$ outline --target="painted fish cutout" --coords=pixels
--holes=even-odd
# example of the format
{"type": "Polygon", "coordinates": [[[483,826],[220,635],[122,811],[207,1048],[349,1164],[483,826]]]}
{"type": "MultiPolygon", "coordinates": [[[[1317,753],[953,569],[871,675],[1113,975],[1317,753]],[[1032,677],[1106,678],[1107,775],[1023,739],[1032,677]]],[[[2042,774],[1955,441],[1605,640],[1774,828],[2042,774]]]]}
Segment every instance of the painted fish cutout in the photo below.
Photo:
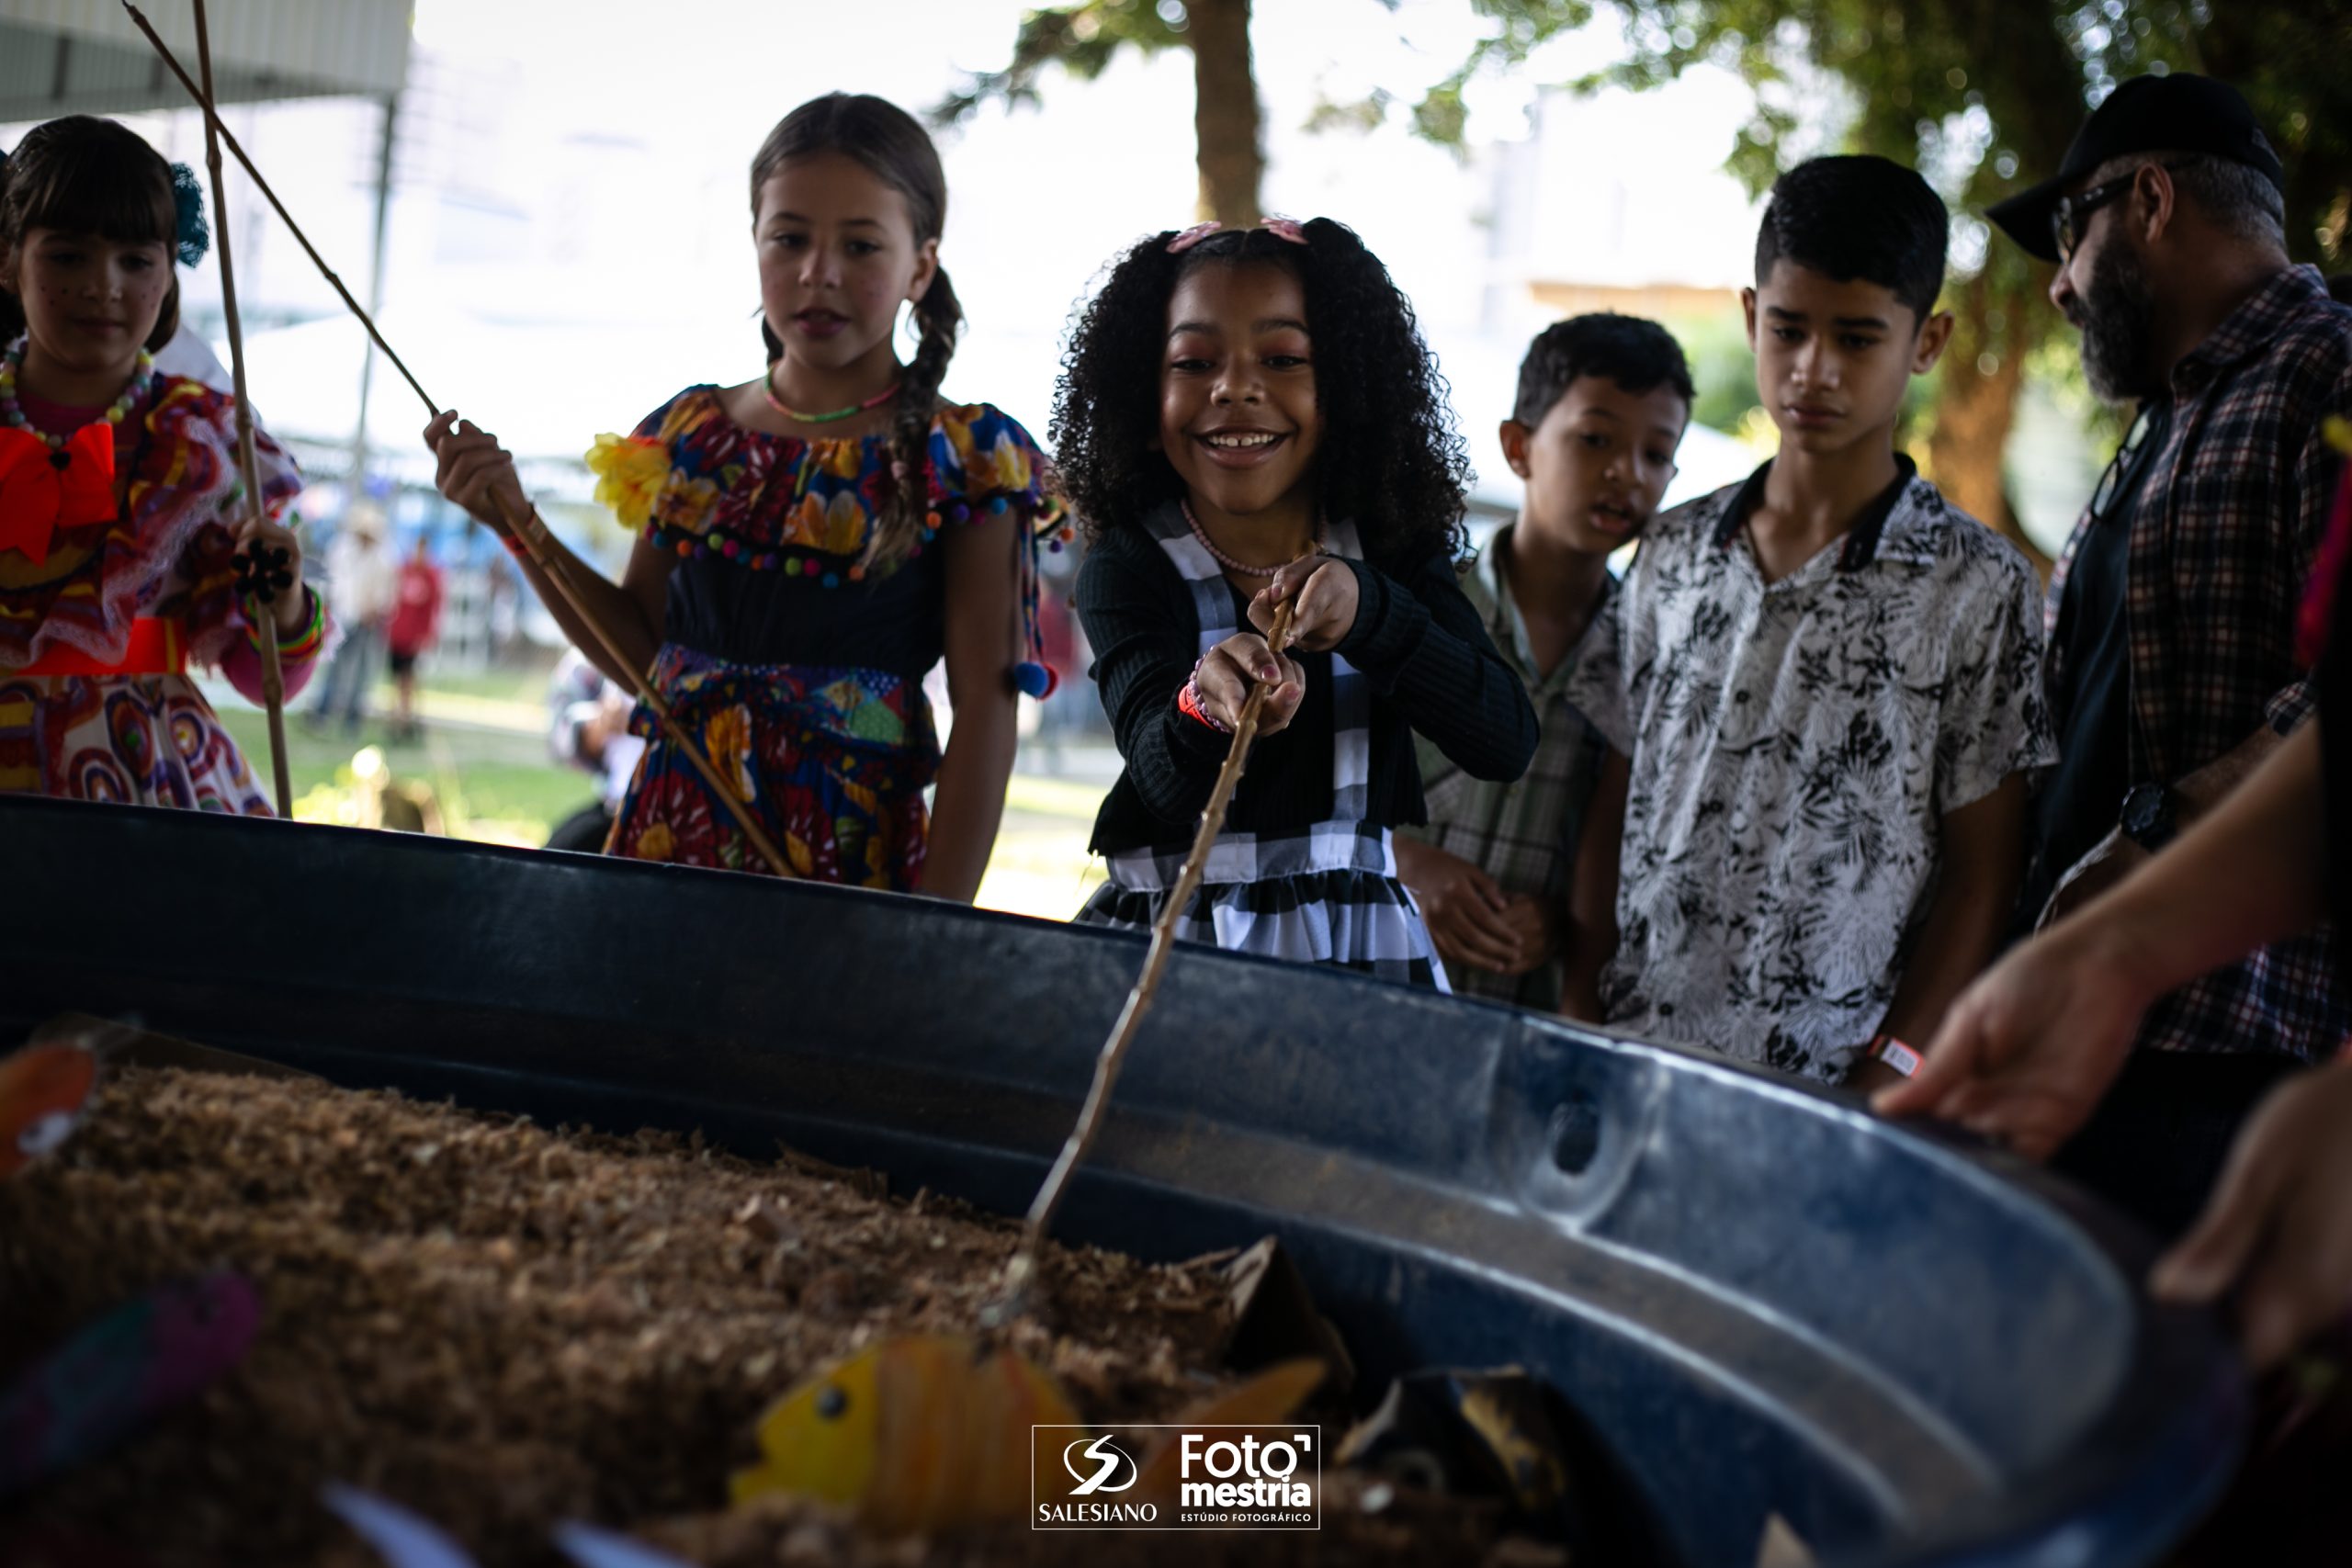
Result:
{"type": "Polygon", "coordinates": [[[809,1381],[779,1400],[758,1423],[763,1462],[731,1477],[730,1496],[736,1502],[768,1493],[809,1496],[850,1507],[863,1524],[888,1535],[1024,1515],[1031,1498],[1031,1426],[1080,1424],[1077,1412],[1048,1374],[1009,1349],[987,1352],[968,1337],[918,1335],[888,1339],[809,1381]]]}
{"type": "Polygon", "coordinates": [[[78,1043],[51,1043],[27,1047],[0,1059],[0,1179],[6,1179],[62,1145],[71,1134],[89,1103],[97,1076],[97,1056],[78,1043]]]}
{"type": "Polygon", "coordinates": [[[240,1363],[254,1337],[262,1316],[261,1298],[249,1280],[224,1270],[160,1287],[101,1317],[35,1365],[0,1395],[0,1497],[17,1491],[58,1471],[98,1454],[161,1412],[195,1395],[240,1363]]]}
{"type": "MultiPolygon", "coordinates": [[[[1081,1427],[1075,1409],[1048,1373],[1009,1349],[986,1350],[969,1337],[916,1335],[888,1339],[809,1380],[779,1400],[761,1419],[757,1432],[763,1462],[732,1475],[729,1494],[735,1502],[767,1494],[808,1496],[848,1507],[863,1526],[887,1536],[944,1529],[1025,1516],[1032,1503],[1031,1427],[1042,1425],[1081,1427]]],[[[1283,1364],[1176,1419],[1193,1425],[1273,1422],[1284,1418],[1324,1375],[1319,1362],[1303,1360],[1283,1364]]],[[[1174,1495],[1175,1448],[1169,1444],[1142,1463],[1139,1485],[1174,1495]]]]}
{"type": "MultiPolygon", "coordinates": [[[[375,1494],[342,1483],[330,1483],[322,1490],[322,1500],[393,1568],[477,1568],[473,1559],[451,1537],[420,1515],[375,1494]]],[[[558,1546],[581,1568],[693,1568],[690,1564],[622,1536],[573,1521],[558,1524],[553,1533],[558,1546]]]]}

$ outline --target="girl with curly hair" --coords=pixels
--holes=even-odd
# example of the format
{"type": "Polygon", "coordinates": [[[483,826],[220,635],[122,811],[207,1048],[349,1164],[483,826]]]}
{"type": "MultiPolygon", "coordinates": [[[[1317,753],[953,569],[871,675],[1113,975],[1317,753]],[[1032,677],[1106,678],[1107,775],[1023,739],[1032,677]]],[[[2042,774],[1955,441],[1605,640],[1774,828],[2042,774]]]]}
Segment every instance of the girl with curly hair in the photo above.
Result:
{"type": "MultiPolygon", "coordinates": [[[[752,162],[749,182],[767,357],[763,375],[729,387],[695,385],[654,411],[628,438],[601,436],[588,460],[625,524],[640,533],[622,581],[615,585],[548,540],[583,598],[722,774],[731,777],[799,877],[970,901],[993,848],[1015,746],[1016,689],[1046,696],[1053,677],[1035,659],[1036,542],[1062,526],[1041,454],[1022,426],[989,404],[951,405],[938,395],[963,316],[938,254],[948,194],[934,146],[911,117],[881,98],[834,93],[799,106],[775,128],[752,162]],[[943,756],[922,682],[944,655],[954,711],[952,739],[943,756]],[[894,340],[902,306],[920,341],[903,364],[894,340]]],[[[755,872],[769,869],[699,773],[640,706],[630,728],[649,744],[615,819],[608,853],[755,872]]],[[[426,429],[443,493],[493,528],[529,515],[512,460],[492,437],[447,412],[426,429]]],[[[511,539],[535,588],[582,649],[616,681],[624,672],[511,539]]]]}
{"type": "Polygon", "coordinates": [[[263,700],[262,617],[276,620],[286,697],[308,681],[324,632],[320,596],[301,587],[302,547],[283,520],[302,481],[278,444],[255,429],[262,506],[243,504],[232,397],[164,371],[153,361],[179,326],[178,265],[196,265],[209,239],[193,175],[115,121],[74,115],[29,130],[0,164],[0,790],[266,816],[271,807],[247,761],[188,673],[190,665],[213,666],[248,699],[263,700]]]}
{"type": "Polygon", "coordinates": [[[1338,966],[1444,989],[1443,967],[1396,869],[1389,829],[1426,819],[1411,733],[1418,729],[1474,777],[1510,781],[1523,772],[1536,742],[1536,720],[1522,685],[1500,658],[1456,580],[1467,463],[1443,411],[1443,389],[1406,299],[1350,228],[1321,219],[1221,232],[1213,225],[1146,238],[1120,258],[1080,318],[1066,355],[1052,430],[1067,490],[1091,542],[1077,603],[1125,767],[1100,811],[1091,845],[1111,874],[1077,917],[1082,922],[1138,931],[1153,924],[1178,874],[1251,684],[1272,681],[1255,750],[1179,936],[1243,952],[1338,966]],[[1264,637],[1283,602],[1295,601],[1289,649],[1271,649],[1264,637]]]}

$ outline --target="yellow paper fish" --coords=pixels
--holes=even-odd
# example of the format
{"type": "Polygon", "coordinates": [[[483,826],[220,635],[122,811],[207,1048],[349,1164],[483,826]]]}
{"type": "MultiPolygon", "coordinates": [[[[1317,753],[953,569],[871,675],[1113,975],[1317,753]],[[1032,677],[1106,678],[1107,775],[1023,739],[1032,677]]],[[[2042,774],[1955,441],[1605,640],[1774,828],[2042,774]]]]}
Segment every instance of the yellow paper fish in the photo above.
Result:
{"type": "MultiPolygon", "coordinates": [[[[1009,1349],[988,1349],[970,1337],[952,1336],[905,1336],[884,1341],[799,1386],[771,1407],[757,1427],[763,1462],[732,1475],[729,1491],[735,1502],[767,1494],[808,1496],[849,1507],[863,1525],[885,1536],[944,1529],[1025,1516],[1032,1502],[1031,1427],[1038,1425],[1080,1426],[1078,1412],[1046,1372],[1009,1349]]],[[[1323,1377],[1319,1362],[1286,1362],[1177,1418],[1193,1424],[1273,1422],[1284,1418],[1323,1377]]],[[[1142,1463],[1139,1493],[1173,1492],[1172,1444],[1142,1463]]]]}

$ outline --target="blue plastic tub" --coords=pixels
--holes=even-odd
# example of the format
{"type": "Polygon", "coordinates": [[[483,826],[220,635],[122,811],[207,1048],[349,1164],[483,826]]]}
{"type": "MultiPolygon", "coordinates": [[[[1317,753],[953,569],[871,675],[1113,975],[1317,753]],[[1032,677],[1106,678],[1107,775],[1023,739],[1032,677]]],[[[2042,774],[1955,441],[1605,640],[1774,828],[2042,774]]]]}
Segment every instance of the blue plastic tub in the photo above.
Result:
{"type": "MultiPolygon", "coordinates": [[[[1360,1397],[1415,1366],[1521,1363],[1555,1384],[1589,1427],[1671,1568],[1749,1568],[1768,1516],[1781,1515],[1828,1568],[2130,1568],[2153,1562],[2211,1502],[2233,1464],[2246,1414],[2242,1371],[2209,1319],[2153,1304],[2141,1291],[2144,1241],[2087,1200],[2033,1171],[1864,1114],[1853,1101],[1704,1057],[1356,978],[1186,948],[1175,960],[1119,1086],[1115,1115],[1066,1207],[1058,1234],[1164,1259],[1279,1234],[1360,1362],[1360,1397]]],[[[695,1127],[756,1156],[776,1142],[1018,1213],[1066,1133],[1102,1037],[1141,962],[1142,940],[849,889],[290,824],[0,797],[10,896],[0,901],[0,1022],[15,1032],[62,1010],[137,1015],[158,1030],[295,1062],[353,1086],[386,1086],[609,1128],[695,1127]]]]}

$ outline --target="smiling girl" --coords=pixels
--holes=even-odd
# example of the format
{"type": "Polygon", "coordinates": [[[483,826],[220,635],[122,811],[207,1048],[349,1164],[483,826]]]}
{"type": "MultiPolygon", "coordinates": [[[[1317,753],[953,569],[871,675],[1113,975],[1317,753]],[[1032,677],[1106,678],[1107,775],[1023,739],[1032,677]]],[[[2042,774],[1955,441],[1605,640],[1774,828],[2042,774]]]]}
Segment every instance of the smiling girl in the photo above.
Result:
{"type": "Polygon", "coordinates": [[[1077,599],[1125,768],[1099,813],[1092,844],[1111,874],[1077,918],[1085,923],[1147,929],[1177,875],[1253,680],[1278,682],[1264,707],[1256,748],[1179,936],[1224,947],[1444,987],[1443,969],[1396,866],[1389,829],[1425,818],[1411,733],[1419,729],[1473,776],[1509,781],[1523,772],[1536,741],[1536,720],[1521,683],[1499,657],[1456,578],[1466,464],[1408,304],[1350,228],[1321,220],[1216,233],[1214,225],[1147,238],[1120,259],[1077,323],[1057,405],[1054,434],[1065,477],[1091,543],[1077,599]],[[1296,601],[1289,650],[1272,650],[1262,635],[1286,599],[1296,601]]]}
{"type": "MultiPolygon", "coordinates": [[[[232,399],[194,381],[155,372],[152,357],[178,326],[177,262],[194,265],[206,239],[194,180],[119,124],[74,116],[35,128],[0,166],[0,790],[264,815],[270,809],[249,765],[187,672],[191,663],[214,665],[251,701],[264,700],[258,616],[275,616],[287,697],[307,682],[323,631],[320,599],[300,581],[301,547],[288,528],[240,504],[232,399]],[[264,602],[240,591],[239,551],[266,553],[278,591],[264,602]]],[[[266,512],[278,512],[301,487],[290,460],[257,429],[266,512]]]]}
{"type": "MultiPolygon", "coordinates": [[[[548,539],[585,600],[723,774],[732,778],[801,877],[971,900],[993,845],[1015,746],[1015,687],[1044,696],[1053,682],[1035,656],[1035,543],[1061,527],[1042,456],[1023,428],[990,405],[947,405],[937,395],[963,315],[938,255],[947,195],[935,149],[910,116],[879,98],[832,94],[799,107],[772,131],[752,164],[750,185],[767,361],[764,374],[731,387],[692,386],[647,417],[627,440],[601,437],[589,461],[639,538],[621,583],[613,585],[548,539]],[[955,716],[943,758],[921,682],[944,655],[955,716]],[[900,307],[910,307],[919,344],[903,364],[893,341],[900,307]],[[936,813],[926,813],[922,790],[936,778],[936,813]]],[[[766,870],[724,807],[640,707],[631,726],[650,745],[616,816],[608,853],[729,869],[766,870]]],[[[484,523],[502,527],[495,486],[516,518],[528,513],[511,460],[494,438],[448,412],[426,429],[442,491],[484,523]]],[[[510,540],[542,598],[584,652],[621,681],[599,643],[510,540]]]]}

